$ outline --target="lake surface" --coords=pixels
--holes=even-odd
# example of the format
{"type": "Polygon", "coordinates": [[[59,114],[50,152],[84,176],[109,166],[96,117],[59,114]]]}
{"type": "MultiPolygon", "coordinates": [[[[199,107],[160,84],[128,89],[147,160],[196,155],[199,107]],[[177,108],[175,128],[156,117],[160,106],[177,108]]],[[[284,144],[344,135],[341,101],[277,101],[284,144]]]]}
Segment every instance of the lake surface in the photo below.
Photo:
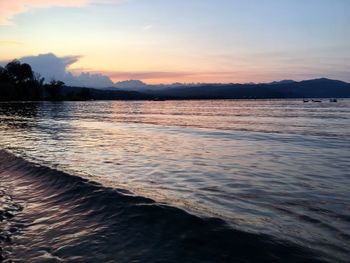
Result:
{"type": "MultiPolygon", "coordinates": [[[[296,100],[256,100],[238,101],[224,100],[218,101],[111,102],[0,103],[0,147],[30,162],[100,183],[104,187],[127,190],[136,195],[155,200],[159,204],[164,204],[184,210],[201,218],[217,218],[225,221],[232,229],[260,237],[265,236],[312,251],[313,255],[306,262],[318,259],[329,261],[348,262],[350,252],[350,100],[342,100],[337,103],[306,103],[296,100]]],[[[221,262],[228,262],[234,257],[228,257],[221,262]]]]}

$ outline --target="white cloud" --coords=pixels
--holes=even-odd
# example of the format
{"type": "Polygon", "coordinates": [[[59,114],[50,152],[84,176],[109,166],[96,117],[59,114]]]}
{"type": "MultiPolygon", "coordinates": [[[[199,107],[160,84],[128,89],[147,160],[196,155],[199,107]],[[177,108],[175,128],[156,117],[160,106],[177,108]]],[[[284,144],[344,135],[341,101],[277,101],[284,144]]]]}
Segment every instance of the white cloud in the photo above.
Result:
{"type": "Polygon", "coordinates": [[[84,72],[79,74],[73,74],[67,70],[68,67],[78,61],[80,57],[78,56],[74,56],[58,57],[51,53],[47,54],[41,54],[37,56],[32,56],[24,57],[20,59],[21,62],[30,64],[33,70],[34,71],[41,74],[45,79],[48,83],[52,79],[64,81],[66,85],[75,86],[90,87],[101,88],[114,86],[112,82],[109,77],[101,74],[93,74],[84,72]]]}
{"type": "Polygon", "coordinates": [[[153,27],[153,25],[145,25],[143,28],[144,31],[148,31],[152,29],[153,27]]]}

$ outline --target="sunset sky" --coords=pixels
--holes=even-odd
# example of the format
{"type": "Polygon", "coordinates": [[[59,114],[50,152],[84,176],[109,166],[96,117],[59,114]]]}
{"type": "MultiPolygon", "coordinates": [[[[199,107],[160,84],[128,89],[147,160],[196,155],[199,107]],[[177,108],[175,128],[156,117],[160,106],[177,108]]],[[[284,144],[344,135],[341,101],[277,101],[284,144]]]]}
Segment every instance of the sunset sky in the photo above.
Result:
{"type": "MultiPolygon", "coordinates": [[[[139,79],[147,83],[196,82],[261,82],[284,79],[293,79],[297,80],[324,77],[350,81],[350,0],[175,0],[0,0],[0,60],[4,63],[10,59],[26,57],[34,58],[40,54],[49,54],[62,63],[62,69],[75,76],[84,73],[105,75],[114,81],[133,79],[139,79]]],[[[38,60],[37,66],[33,68],[39,72],[41,64],[46,68],[50,68],[38,60]]],[[[56,70],[52,66],[52,77],[56,70]]]]}

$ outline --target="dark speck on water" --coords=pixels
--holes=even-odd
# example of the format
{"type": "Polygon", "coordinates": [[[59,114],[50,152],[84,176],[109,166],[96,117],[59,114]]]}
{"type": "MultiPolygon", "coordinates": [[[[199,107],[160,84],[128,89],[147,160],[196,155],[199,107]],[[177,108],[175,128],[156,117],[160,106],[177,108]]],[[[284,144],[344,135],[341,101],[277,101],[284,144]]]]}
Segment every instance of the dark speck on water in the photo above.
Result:
{"type": "Polygon", "coordinates": [[[79,102],[0,103],[0,261],[9,262],[349,262],[350,258],[350,100],[340,100],[336,103],[305,103],[299,100],[256,100],[236,101],[217,101],[79,102]]]}

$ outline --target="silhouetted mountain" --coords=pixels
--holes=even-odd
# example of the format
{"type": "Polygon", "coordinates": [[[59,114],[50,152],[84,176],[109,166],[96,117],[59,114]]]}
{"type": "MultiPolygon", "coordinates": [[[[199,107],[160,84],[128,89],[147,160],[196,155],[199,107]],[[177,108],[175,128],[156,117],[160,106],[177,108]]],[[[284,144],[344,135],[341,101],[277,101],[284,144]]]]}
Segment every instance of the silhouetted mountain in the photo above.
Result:
{"type": "Polygon", "coordinates": [[[115,83],[114,82],[114,87],[121,89],[128,90],[139,90],[144,88],[147,87],[147,84],[139,80],[125,80],[127,81],[123,81],[115,83]]]}
{"type": "Polygon", "coordinates": [[[155,91],[150,89],[147,93],[161,98],[184,99],[246,99],[250,98],[263,99],[286,98],[328,98],[332,97],[337,98],[350,98],[350,84],[345,82],[323,78],[321,79],[308,80],[299,82],[291,81],[283,81],[279,83],[276,82],[267,84],[209,84],[187,87],[169,88],[155,91]]]}
{"type": "Polygon", "coordinates": [[[279,81],[274,81],[268,84],[275,84],[273,85],[283,84],[287,84],[294,83],[297,81],[291,80],[283,80],[279,81]]]}

